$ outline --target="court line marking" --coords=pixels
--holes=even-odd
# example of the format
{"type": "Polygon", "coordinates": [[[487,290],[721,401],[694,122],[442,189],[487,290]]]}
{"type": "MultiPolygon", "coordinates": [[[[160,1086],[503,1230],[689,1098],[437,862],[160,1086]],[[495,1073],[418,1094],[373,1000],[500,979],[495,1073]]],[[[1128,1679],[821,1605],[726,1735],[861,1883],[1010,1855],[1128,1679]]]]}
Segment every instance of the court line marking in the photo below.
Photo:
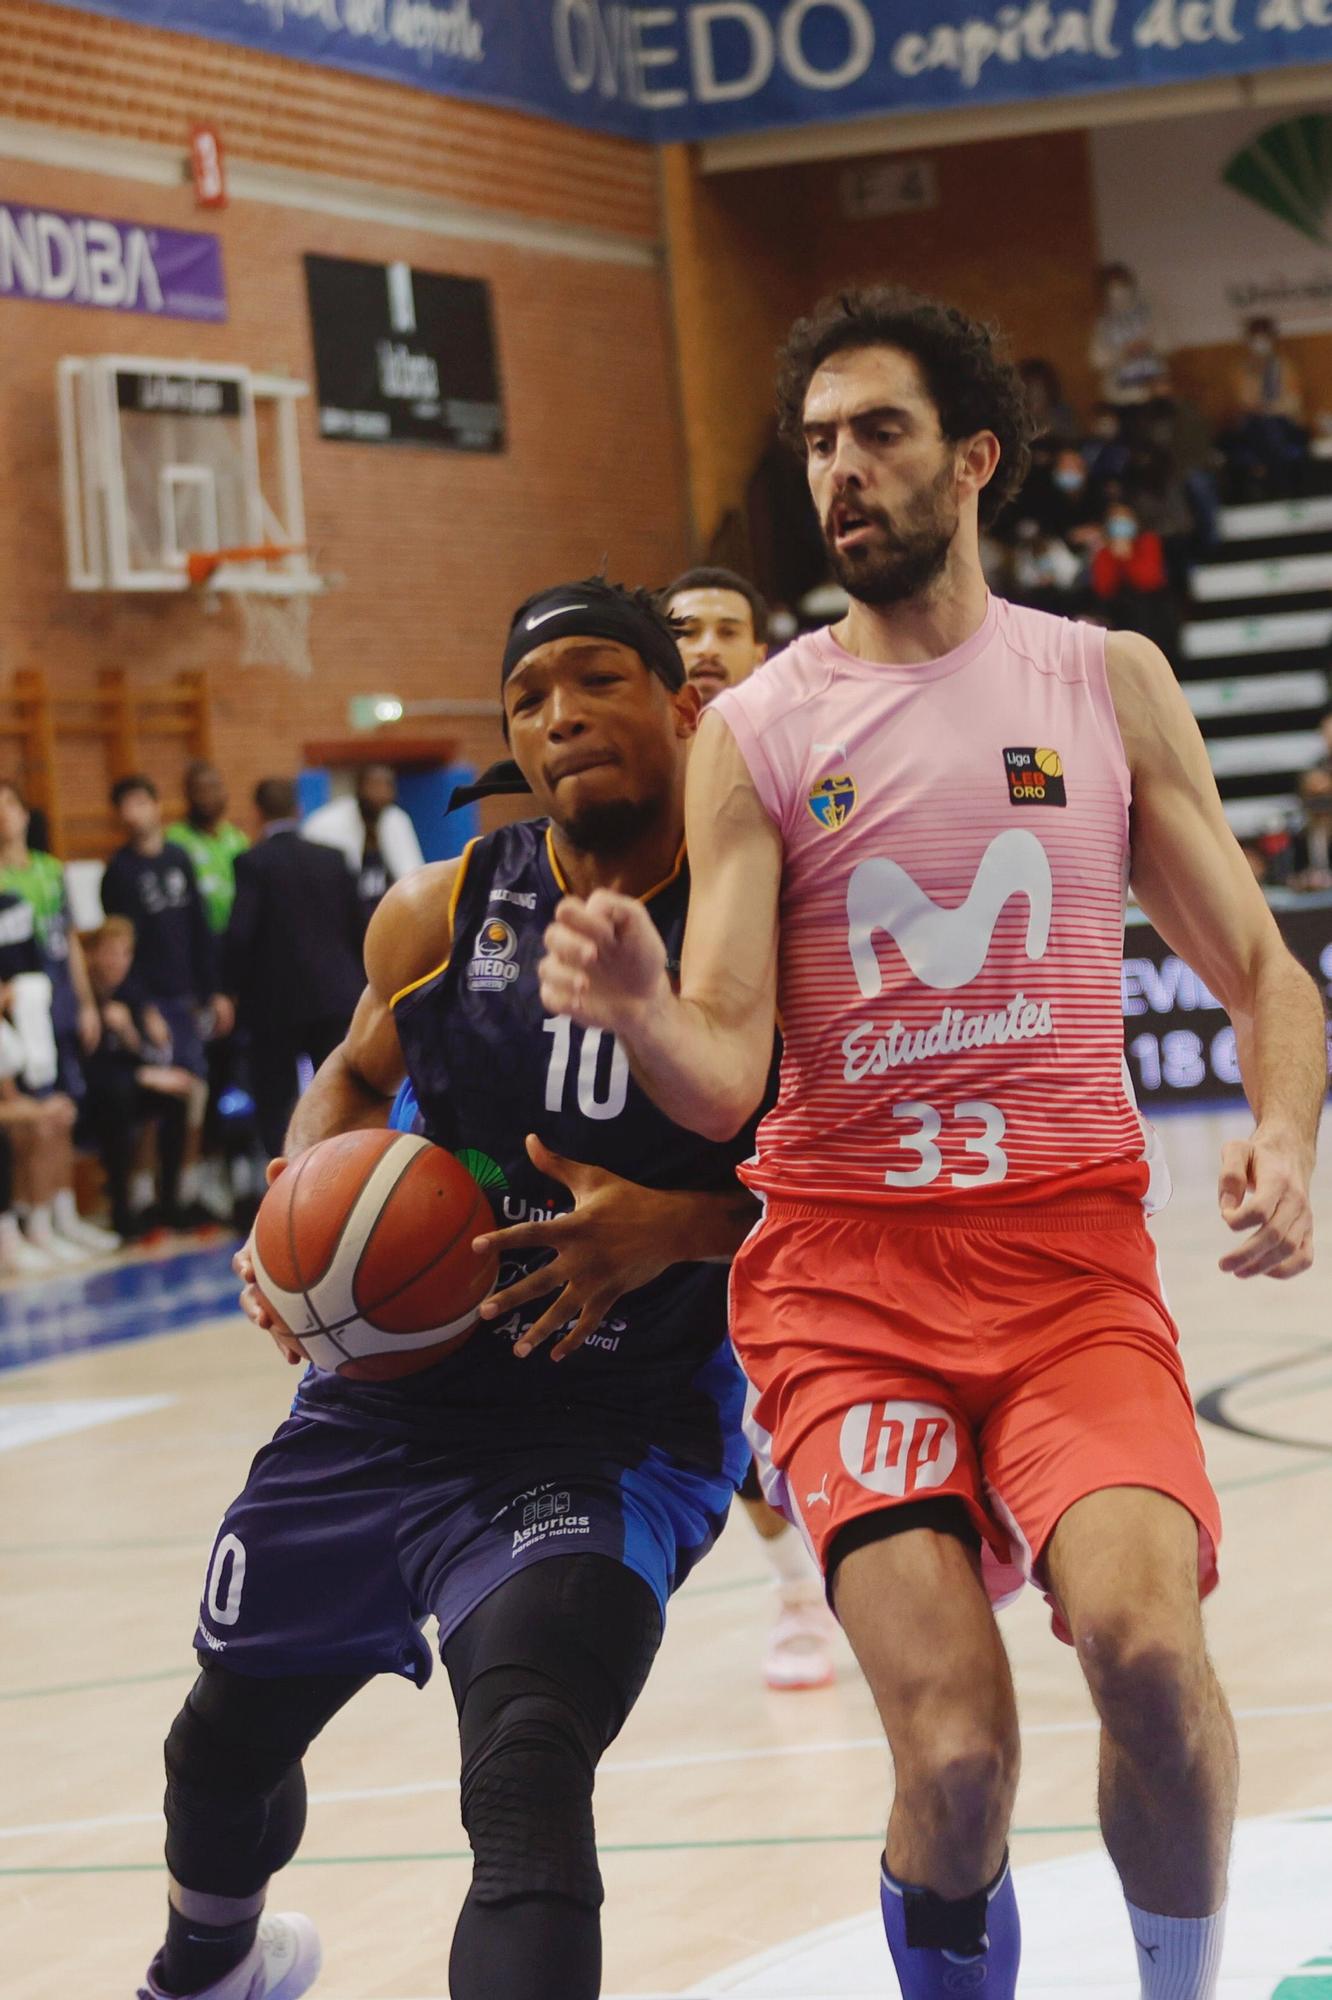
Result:
{"type": "MultiPolygon", "coordinates": [[[[741,1836],[685,1841],[598,1843],[601,1855],[683,1853],[846,1844],[883,1845],[882,1828],[869,1832],[767,1836],[741,1836]]],[[[291,1868],[393,1865],[427,1862],[471,1862],[471,1848],[446,1850],[426,1850],[364,1855],[297,1856],[286,1865],[291,1868]]],[[[72,1864],[0,1868],[0,1878],[81,1876],[160,1872],[164,1863],[156,1860],[142,1863],[72,1864]]],[[[1009,1838],[1075,1837],[1100,1834],[1098,1823],[1071,1823],[1011,1827],[1009,1838]]],[[[1327,1823],[1332,1813],[1297,1812],[1269,1815],[1272,1820],[1290,1824],[1327,1823]]]]}
{"type": "MultiPolygon", "coordinates": [[[[870,1750],[888,1751],[881,1735],[842,1739],[826,1739],[805,1743],[705,1751],[645,1758],[609,1760],[598,1768],[598,1778],[760,1761],[769,1762],[784,1758],[845,1754],[870,1750]]],[[[0,1827],[0,1840],[94,1831],[115,1827],[161,1824],[160,1809],[0,1827]]],[[[440,1778],[379,1787],[361,1787],[309,1793],[310,1807],[457,1793],[459,1780],[440,1778]]],[[[1233,1710],[1236,1722],[1317,1716],[1332,1713],[1332,1701],[1315,1703],[1266,1705],[1233,1710]]],[[[1094,1733],[1100,1726],[1094,1718],[1030,1724],[1022,1729],[1024,1738],[1094,1733]]]]}

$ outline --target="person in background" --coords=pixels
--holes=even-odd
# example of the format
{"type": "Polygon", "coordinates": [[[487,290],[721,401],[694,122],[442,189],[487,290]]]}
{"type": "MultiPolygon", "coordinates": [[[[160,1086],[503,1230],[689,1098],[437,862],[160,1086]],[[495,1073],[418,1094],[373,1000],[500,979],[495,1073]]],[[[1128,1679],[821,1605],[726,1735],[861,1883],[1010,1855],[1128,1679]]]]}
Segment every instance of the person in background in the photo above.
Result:
{"type": "Polygon", "coordinates": [[[1073,615],[1077,593],[1085,575],[1085,564],[1060,535],[1050,532],[1035,520],[1025,519],[1018,522],[1011,569],[1012,595],[1015,601],[1057,615],[1073,615]]]}
{"type": "Polygon", "coordinates": [[[1178,623],[1171,595],[1161,536],[1143,528],[1135,510],[1122,500],[1110,505],[1102,525],[1102,543],[1092,558],[1090,574],[1091,589],[1104,608],[1111,629],[1137,631],[1152,639],[1169,655],[1173,655],[1178,623]]]}
{"type": "MultiPolygon", "coordinates": [[[[14,780],[0,780],[0,890],[19,896],[31,908],[40,970],[45,972],[51,984],[51,1027],[57,1051],[53,1095],[77,1104],[83,1092],[82,1063],[97,1044],[100,1025],[79,940],[72,923],[63,867],[53,855],[30,848],[31,816],[23,795],[14,780]]],[[[49,1233],[81,1249],[105,1254],[119,1247],[115,1234],[81,1218],[72,1185],[72,1155],[65,1174],[50,1199],[49,1233]]],[[[48,1235],[45,1218],[38,1214],[33,1221],[38,1242],[48,1235]]],[[[61,1148],[67,1152],[69,1115],[61,1110],[57,1115],[66,1128],[61,1148]]]]}
{"type": "MultiPolygon", "coordinates": [[[[234,1010],[216,981],[216,950],[189,854],[165,837],[157,788],[149,777],[139,773],[119,779],[110,798],[128,840],[109,860],[102,883],[103,914],[125,916],[133,925],[135,944],[133,970],[137,988],[160,1012],[170,1032],[172,1065],[206,1079],[205,1033],[226,1037],[234,1026],[234,1010]]],[[[215,1219],[198,1205],[199,1160],[205,1092],[191,1104],[194,1113],[180,1185],[180,1200],[171,1227],[205,1226],[215,1219]]]]}
{"type": "Polygon", "coordinates": [[[1292,886],[1304,890],[1324,890],[1332,888],[1332,770],[1317,766],[1304,774],[1300,781],[1299,790],[1304,822],[1294,835],[1292,842],[1292,886]]]}
{"type": "Polygon", "coordinates": [[[1263,316],[1250,319],[1245,326],[1244,351],[1231,383],[1235,416],[1220,440],[1231,474],[1235,498],[1286,497],[1300,490],[1310,437],[1306,423],[1302,388],[1296,366],[1281,352],[1276,321],[1263,316]]]}
{"type": "Polygon", "coordinates": [[[1077,416],[1065,397],[1059,372],[1048,360],[1032,357],[1018,363],[1018,371],[1026,391],[1027,403],[1033,426],[1034,440],[1048,439],[1055,449],[1072,442],[1079,434],[1077,416]]]}
{"type": "MultiPolygon", "coordinates": [[[[183,848],[191,859],[210,932],[216,940],[225,933],[235,894],[234,863],[250,844],[244,831],[226,817],[227,787],[217,766],[202,759],[192,762],[185,771],[186,816],[168,825],[165,838],[183,848]]],[[[216,1219],[230,1219],[235,1211],[238,1182],[247,1193],[252,1177],[251,1159],[255,1137],[252,1117],[238,1120],[223,1115],[223,1106],[235,1095],[243,1053],[234,1034],[214,1036],[207,1045],[208,1100],[203,1132],[203,1158],[200,1164],[199,1198],[216,1219]]]]}
{"type": "MultiPolygon", "coordinates": [[[[738,1495],[761,1542],[777,1599],[763,1664],[765,1683],[776,1691],[796,1691],[829,1686],[835,1678],[834,1638],[837,1626],[827,1608],[818,1574],[799,1535],[763,1497],[755,1465],[751,1463],[738,1495]]],[[[705,705],[725,689],[742,683],[767,659],[769,623],[766,604],[756,588],[736,572],[717,566],[697,566],[680,574],[658,594],[658,604],[677,626],[679,647],[689,681],[705,705]]]]}
{"type": "Polygon", "coordinates": [[[308,841],[340,850],[354,878],[364,926],[391,885],[425,865],[422,853],[410,816],[396,803],[396,778],[390,765],[379,763],[365,766],[358,772],[354,795],[337,798],[308,815],[302,830],[308,841]]]}
{"type": "Polygon", "coordinates": [[[56,1058],[50,1015],[50,982],[44,970],[32,905],[17,893],[0,889],[0,1124],[12,1153],[16,1199],[7,1204],[0,1227],[0,1273],[33,1276],[84,1263],[101,1250],[119,1247],[105,1231],[78,1241],[56,1228],[56,1205],[59,1198],[62,1223],[74,1208],[72,1134],[75,1113],[71,1099],[53,1086],[56,1058]],[[45,1057],[45,1074],[34,1082],[34,1069],[45,1057]]]}
{"type": "Polygon", "coordinates": [[[1099,374],[1102,400],[1121,411],[1137,409],[1169,390],[1169,367],[1156,345],[1150,306],[1140,297],[1136,276],[1126,264],[1112,262],[1099,271],[1100,305],[1089,348],[1089,360],[1099,374]]]}
{"type": "Polygon", "coordinates": [[[87,938],[86,955],[101,1026],[99,1043],[87,1062],[87,1088],[80,1114],[79,1137],[98,1152],[107,1176],[113,1218],[118,1234],[127,1241],[142,1237],[161,1222],[169,1226],[180,1213],[179,1187],[192,1103],[202,1088],[197,1078],[171,1060],[171,1033],[162,1013],[135,986],[131,973],[135,950],[134,930],[127,918],[111,916],[87,938]],[[156,1208],[135,1212],[131,1193],[134,1161],[139,1138],[146,1127],[154,1128],[158,1187],[156,1208]]]}
{"type": "Polygon", "coordinates": [[[751,583],[734,571],[716,566],[698,566],[683,572],[659,594],[660,607],[679,625],[679,643],[689,682],[696,687],[705,706],[719,692],[746,679],[768,656],[768,610],[763,598],[751,583]]]}
{"type": "Polygon", "coordinates": [[[222,977],[249,1040],[250,1077],[261,1141],[270,1157],[278,1156],[298,1092],[298,1060],[304,1055],[316,1070],[344,1038],[364,985],[361,963],[362,922],[352,877],[335,852],[300,833],[295,785],[287,778],[266,778],[255,789],[255,803],[262,829],[256,845],[236,860],[236,899],[222,948],[222,977]]]}
{"type": "Polygon", "coordinates": [[[235,894],[234,861],[250,844],[243,830],[225,817],[228,800],[225,780],[215,765],[203,759],[193,761],[185,771],[186,816],[166,826],[165,839],[184,849],[190,858],[209,929],[217,937],[225,932],[235,894]]]}

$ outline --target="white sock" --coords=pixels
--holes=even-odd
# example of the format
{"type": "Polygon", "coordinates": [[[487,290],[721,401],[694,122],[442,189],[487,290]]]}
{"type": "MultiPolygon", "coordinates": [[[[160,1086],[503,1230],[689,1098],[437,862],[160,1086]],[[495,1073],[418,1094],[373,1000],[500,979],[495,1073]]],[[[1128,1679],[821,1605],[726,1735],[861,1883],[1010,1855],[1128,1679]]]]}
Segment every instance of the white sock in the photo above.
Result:
{"type": "Polygon", "coordinates": [[[27,1235],[33,1240],[48,1240],[54,1235],[51,1204],[45,1203],[27,1207],[24,1225],[27,1235]]]}
{"type": "Polygon", "coordinates": [[[1145,1912],[1128,1902],[1127,1906],[1138,1955],[1142,2000],[1214,2000],[1221,1963],[1225,1920],[1225,1904],[1212,1916],[1201,1918],[1173,1918],[1145,1912]]]}
{"type": "Polygon", "coordinates": [[[778,1583],[783,1587],[808,1584],[819,1585],[817,1569],[799,1533],[788,1525],[779,1536],[762,1539],[763,1549],[778,1583]]]}
{"type": "Polygon", "coordinates": [[[53,1221],[57,1232],[63,1232],[71,1223],[77,1226],[80,1219],[72,1188],[67,1187],[58,1190],[53,1197],[52,1206],[53,1221]]]}
{"type": "Polygon", "coordinates": [[[151,1173],[146,1170],[137,1170],[132,1174],[129,1193],[131,1209],[141,1211],[147,1208],[153,1201],[154,1191],[151,1173]]]}
{"type": "Polygon", "coordinates": [[[198,1201],[200,1172],[198,1163],[194,1163],[183,1168],[180,1177],[178,1198],[183,1206],[198,1201]]]}

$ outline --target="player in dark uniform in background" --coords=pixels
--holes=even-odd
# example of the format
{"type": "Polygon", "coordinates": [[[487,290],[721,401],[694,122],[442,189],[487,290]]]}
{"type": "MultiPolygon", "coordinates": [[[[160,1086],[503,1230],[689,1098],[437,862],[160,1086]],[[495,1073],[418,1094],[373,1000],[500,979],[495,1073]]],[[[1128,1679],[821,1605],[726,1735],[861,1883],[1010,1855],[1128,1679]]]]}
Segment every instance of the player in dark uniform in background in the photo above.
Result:
{"type": "MultiPolygon", "coordinates": [[[[318,1973],[318,1942],[307,1919],[275,1916],[258,1929],[269,1877],[294,1855],[305,1821],[301,1757],[320,1728],[375,1672],[392,1671],[423,1685],[433,1662],[419,1625],[433,1613],[461,1724],[461,1811],[474,1854],[473,1880],[454,1937],[449,1974],[453,2000],[593,2000],[600,1988],[600,1883],[591,1806],[594,1769],[638,1695],[660,1641],[665,1600],[716,1537],[748,1457],[738,1429],[744,1389],[726,1338],[726,1264],[756,1215],[732,1170],[752,1147],[752,1128],[721,1147],[678,1129],[640,1093],[614,1040],[543,1015],[534,976],[544,932],[563,893],[604,884],[641,897],[673,958],[678,956],[688,892],[682,845],[683,773],[698,711],[670,626],[647,598],[594,581],[541,593],[516,613],[504,657],[504,711],[516,763],[492,789],[529,789],[548,818],[509,826],[393,888],[366,938],[368,986],[345,1044],[325,1064],[292,1120],[289,1154],[341,1130],[383,1124],[406,1071],[428,1136],[459,1152],[488,1193],[500,1225],[501,1281],[470,1341],[432,1369],[373,1386],[311,1371],[218,1532],[196,1638],[202,1671],[166,1741],[170,1928],[140,1997],[191,1993],[217,2000],[296,2000],[318,1973]]],[[[300,1353],[248,1285],[244,1303],[293,1361],[300,1353]]]]}

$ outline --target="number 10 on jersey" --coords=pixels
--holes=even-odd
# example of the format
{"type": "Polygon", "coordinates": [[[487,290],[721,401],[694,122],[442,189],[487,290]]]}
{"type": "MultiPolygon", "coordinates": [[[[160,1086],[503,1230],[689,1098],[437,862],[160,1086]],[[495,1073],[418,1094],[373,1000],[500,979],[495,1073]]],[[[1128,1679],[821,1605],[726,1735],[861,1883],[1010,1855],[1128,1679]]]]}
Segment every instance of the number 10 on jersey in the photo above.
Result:
{"type": "Polygon", "coordinates": [[[573,1056],[573,1041],[576,1031],[582,1038],[576,1068],[576,1109],[585,1117],[602,1122],[617,1117],[625,1108],[629,1079],[629,1061],[617,1039],[609,1038],[609,1059],[603,1061],[605,1034],[599,1027],[578,1031],[568,1015],[545,1019],[542,1030],[552,1037],[544,1100],[546,1111],[558,1114],[565,1111],[566,1086],[573,1056]]]}

